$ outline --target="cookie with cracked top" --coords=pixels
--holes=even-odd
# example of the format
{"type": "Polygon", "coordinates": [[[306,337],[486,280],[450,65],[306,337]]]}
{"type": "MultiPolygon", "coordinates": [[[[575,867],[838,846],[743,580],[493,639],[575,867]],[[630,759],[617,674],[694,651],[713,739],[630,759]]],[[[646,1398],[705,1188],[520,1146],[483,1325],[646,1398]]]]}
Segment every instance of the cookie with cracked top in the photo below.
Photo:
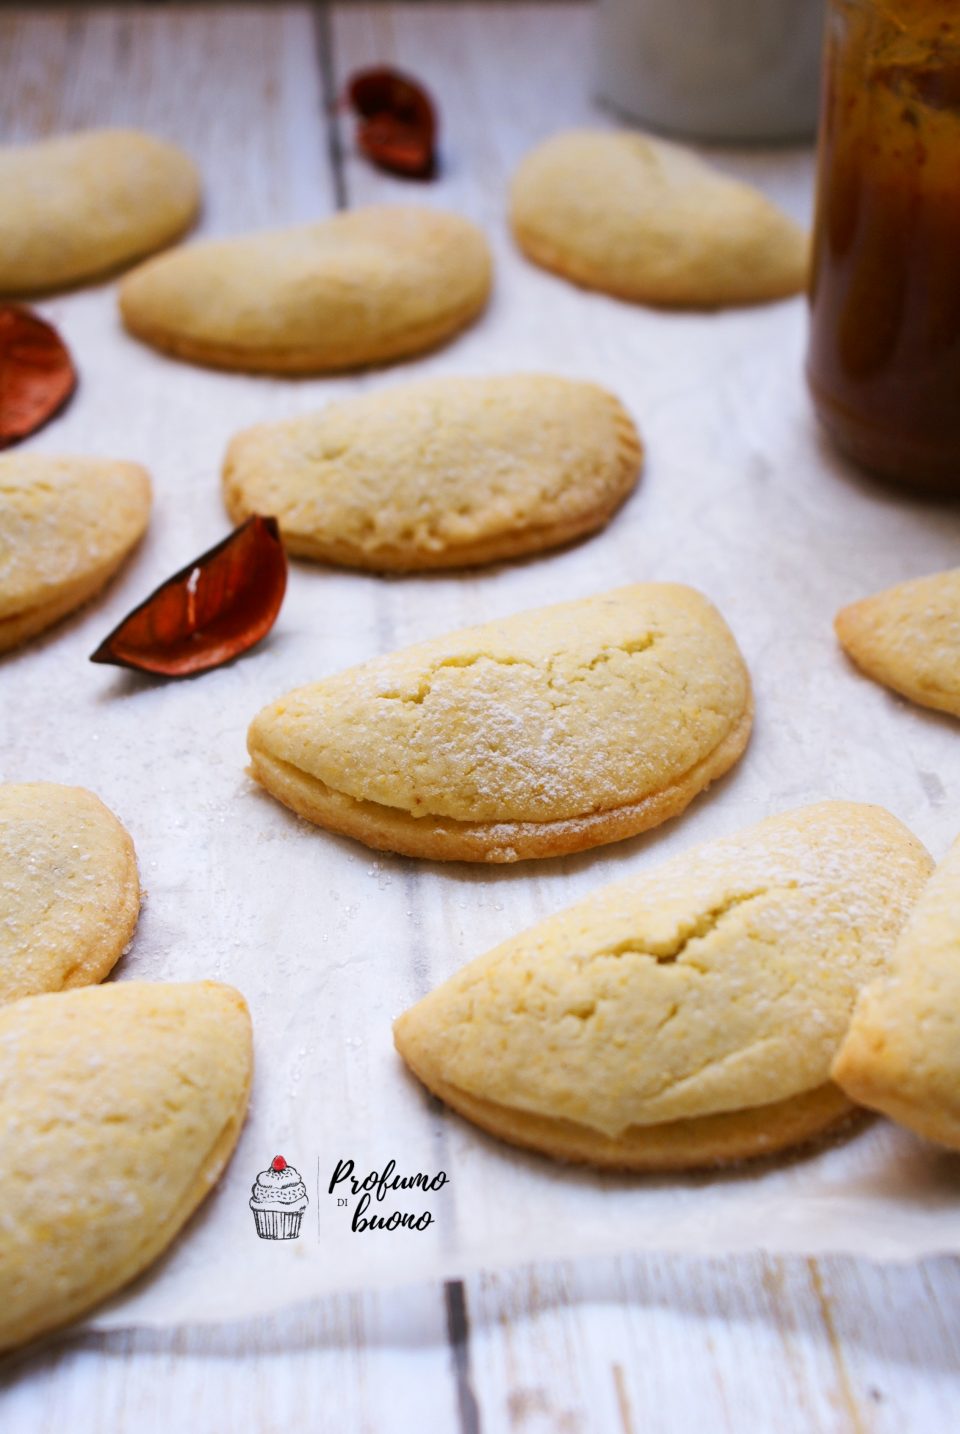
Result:
{"type": "Polygon", "coordinates": [[[566,1160],[632,1170],[681,1169],[768,1155],[812,1140],[851,1117],[853,1104],[829,1076],[859,991],[889,968],[898,936],[932,868],[923,846],[892,816],[879,806],[826,802],[768,819],[731,837],[712,842],[601,890],[469,963],[397,1020],[394,1040],[403,1059],[429,1090],[466,1118],[506,1141],[566,1160]]]}
{"type": "Polygon", "coordinates": [[[750,677],[733,636],[717,609],[696,590],[672,583],[637,584],[449,634],[371,661],[287,694],[261,711],[247,733],[252,773],[271,794],[311,821],[379,849],[440,860],[504,862],[566,854],[635,835],[681,813],[693,798],[739,759],[748,741],[753,711],[750,677]]]}

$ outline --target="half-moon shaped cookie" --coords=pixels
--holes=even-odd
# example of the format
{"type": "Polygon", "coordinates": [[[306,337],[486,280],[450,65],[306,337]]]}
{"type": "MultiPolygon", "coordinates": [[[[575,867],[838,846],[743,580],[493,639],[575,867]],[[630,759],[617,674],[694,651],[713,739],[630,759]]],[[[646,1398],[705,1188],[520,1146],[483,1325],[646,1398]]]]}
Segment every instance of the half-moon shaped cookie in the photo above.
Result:
{"type": "Polygon", "coordinates": [[[257,512],[277,516],[286,549],[295,555],[374,571],[431,569],[485,563],[558,546],[602,526],[636,485],[642,457],[641,442],[628,413],[613,395],[596,385],[546,375],[521,374],[497,377],[431,379],[336,402],[319,413],[245,430],[232,441],[225,459],[223,478],[227,510],[236,524],[257,512]]]}
{"type": "Polygon", "coordinates": [[[960,1150],[960,841],[940,864],[921,896],[899,940],[889,972],[861,992],[849,1030],[833,1066],[833,1078],[852,1100],[881,1112],[931,1140],[960,1150]]]}
{"type": "Polygon", "coordinates": [[[151,505],[151,483],[145,470],[137,464],[97,458],[50,457],[39,453],[0,455],[0,652],[11,648],[48,627],[87,601],[110,580],[145,533],[151,505]]]}
{"type": "Polygon", "coordinates": [[[55,137],[31,144],[0,147],[0,293],[24,293],[61,288],[100,276],[173,242],[196,218],[200,197],[199,176],[190,158],[175,146],[139,131],[102,129],[55,137]]]}
{"type": "Polygon", "coordinates": [[[126,1285],[161,1255],[219,1178],[233,1150],[245,1116],[252,1074],[250,1015],[238,991],[210,982],[171,985],[123,982],[25,998],[0,1009],[0,1206],[3,1212],[3,1238],[0,1242],[0,1350],[11,1348],[72,1321],[126,1285]]]}
{"type": "Polygon", "coordinates": [[[384,362],[433,348],[463,328],[486,306],[491,280],[491,258],[482,232],[466,218],[439,210],[409,206],[375,206],[346,212],[313,224],[190,246],[148,262],[126,277],[119,292],[122,317],[130,333],[160,349],[191,362],[247,371],[306,373],[345,370],[384,362]]]}
{"type": "Polygon", "coordinates": [[[511,222],[518,245],[536,263],[586,287],[649,305],[685,308],[710,308],[763,302],[801,293],[806,281],[808,246],[807,234],[753,187],[723,174],[684,147],[632,131],[572,131],[556,135],[528,154],[517,170],[511,189],[511,222]]]}
{"type": "Polygon", "coordinates": [[[923,706],[960,716],[960,568],[912,580],[847,606],[838,613],[835,622],[836,633],[847,654],[866,675],[923,706]]]}
{"type": "Polygon", "coordinates": [[[895,941],[930,871],[930,858],[916,839],[882,808],[829,801],[777,817],[607,887],[473,961],[398,1019],[394,1038],[404,1060],[429,1089],[461,1114],[502,1139],[563,1159],[625,1169],[679,1169],[769,1154],[809,1140],[850,1115],[851,1105],[829,1076],[859,989],[888,968],[895,941]]]}
{"type": "Polygon", "coordinates": [[[0,1004],[26,996],[99,982],[109,973],[133,937],[140,908],[140,891],[135,850],[126,829],[94,794],[82,788],[38,783],[0,784],[0,1004]]]}
{"type": "Polygon", "coordinates": [[[377,848],[433,859],[505,862],[570,853],[633,835],[680,813],[699,792],[736,762],[747,744],[753,713],[750,679],[735,640],[716,608],[696,590],[674,584],[639,584],[450,634],[374,660],[285,695],[258,714],[247,735],[253,774],[272,794],[309,820],[377,848]]]}

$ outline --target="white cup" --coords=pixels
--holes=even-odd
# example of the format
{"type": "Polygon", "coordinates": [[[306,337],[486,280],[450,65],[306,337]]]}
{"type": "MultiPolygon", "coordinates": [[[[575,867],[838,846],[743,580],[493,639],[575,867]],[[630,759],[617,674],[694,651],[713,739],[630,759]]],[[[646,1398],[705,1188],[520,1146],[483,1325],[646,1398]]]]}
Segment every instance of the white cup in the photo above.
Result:
{"type": "Polygon", "coordinates": [[[824,0],[599,0],[597,57],[599,98],[631,118],[666,132],[708,140],[784,141],[811,137],[817,125],[821,37],[824,19],[824,0]]]}

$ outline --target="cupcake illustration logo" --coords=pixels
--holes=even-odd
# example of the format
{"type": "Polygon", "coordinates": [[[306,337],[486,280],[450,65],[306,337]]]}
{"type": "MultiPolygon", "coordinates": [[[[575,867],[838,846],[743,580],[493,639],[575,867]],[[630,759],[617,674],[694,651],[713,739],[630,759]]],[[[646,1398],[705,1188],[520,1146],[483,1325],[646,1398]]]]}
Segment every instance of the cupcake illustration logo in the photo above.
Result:
{"type": "Polygon", "coordinates": [[[286,1162],[282,1155],[276,1155],[268,1169],[259,1173],[253,1185],[249,1205],[253,1212],[257,1234],[261,1239],[278,1240],[299,1238],[301,1225],[308,1202],[305,1185],[298,1171],[286,1162]]]}

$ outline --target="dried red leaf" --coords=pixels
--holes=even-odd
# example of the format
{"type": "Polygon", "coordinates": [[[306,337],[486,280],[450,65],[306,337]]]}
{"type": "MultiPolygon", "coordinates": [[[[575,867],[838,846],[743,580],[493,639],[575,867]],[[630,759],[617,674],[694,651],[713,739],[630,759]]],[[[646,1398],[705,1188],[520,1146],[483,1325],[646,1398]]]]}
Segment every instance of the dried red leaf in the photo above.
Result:
{"type": "Polygon", "coordinates": [[[0,307],[0,449],[19,442],[40,428],[62,408],[75,390],[77,377],[69,351],[54,328],[24,306],[3,303],[0,307]]]}
{"type": "Polygon", "coordinates": [[[217,668],[251,648],[272,628],[280,609],[286,586],[287,565],[276,518],[253,516],[225,539],[164,582],[111,632],[89,660],[172,677],[181,677],[217,668]]]}
{"type": "Polygon", "coordinates": [[[359,117],[357,136],[359,146],[376,165],[392,173],[415,178],[430,178],[436,169],[436,139],[438,126],[435,107],[426,90],[414,79],[388,67],[377,67],[356,73],[350,80],[347,91],[347,100],[359,117]]]}

